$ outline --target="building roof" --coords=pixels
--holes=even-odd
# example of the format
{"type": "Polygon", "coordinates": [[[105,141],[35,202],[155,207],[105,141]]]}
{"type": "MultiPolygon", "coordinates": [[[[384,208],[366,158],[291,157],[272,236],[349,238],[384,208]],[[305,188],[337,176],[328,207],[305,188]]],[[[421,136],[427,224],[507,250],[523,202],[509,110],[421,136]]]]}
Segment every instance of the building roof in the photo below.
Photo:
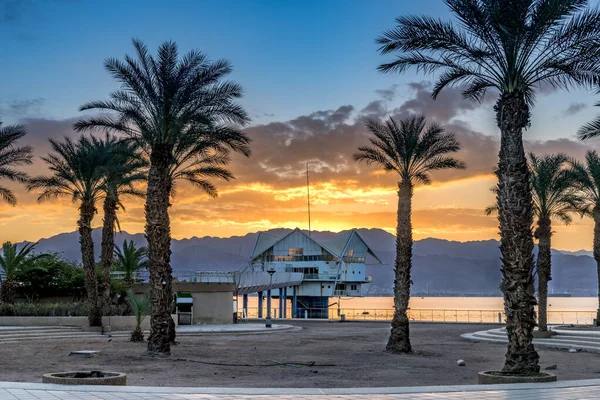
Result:
{"type": "Polygon", "coordinates": [[[298,231],[317,244],[334,256],[340,258],[342,257],[349,243],[353,236],[358,237],[367,247],[368,254],[372,255],[380,264],[382,262],[366,243],[356,230],[349,231],[339,234],[332,239],[321,243],[298,228],[297,228],[280,238],[279,239],[267,233],[259,233],[252,255],[253,260],[295,232],[298,231]]]}

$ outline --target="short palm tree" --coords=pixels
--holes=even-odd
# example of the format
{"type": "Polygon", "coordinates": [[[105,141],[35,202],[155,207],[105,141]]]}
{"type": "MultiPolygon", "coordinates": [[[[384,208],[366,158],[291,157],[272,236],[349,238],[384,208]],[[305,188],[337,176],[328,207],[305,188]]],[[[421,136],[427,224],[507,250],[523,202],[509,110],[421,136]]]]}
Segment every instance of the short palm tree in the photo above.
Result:
{"type": "MultiPolygon", "coordinates": [[[[538,253],[536,266],[538,278],[538,329],[542,332],[547,332],[547,309],[548,283],[551,279],[551,252],[552,220],[556,219],[566,224],[572,223],[571,213],[579,211],[582,201],[581,196],[575,185],[575,178],[573,172],[569,167],[569,158],[564,154],[543,155],[539,157],[530,152],[529,161],[531,176],[531,183],[534,211],[534,217],[537,221],[537,226],[534,231],[534,236],[538,241],[538,253]]],[[[486,215],[497,211],[497,205],[486,208],[486,215]]],[[[498,191],[496,186],[494,192],[498,191]]]]}
{"type": "Polygon", "coordinates": [[[581,201],[579,209],[582,215],[586,215],[592,218],[594,222],[593,255],[597,265],[599,294],[599,303],[596,320],[596,324],[600,327],[600,157],[596,151],[587,151],[584,164],[576,161],[572,161],[572,168],[576,184],[581,193],[581,201]]]}
{"type": "Polygon", "coordinates": [[[136,328],[132,331],[130,340],[134,342],[144,342],[144,336],[143,332],[141,328],[141,324],[148,313],[150,309],[150,297],[147,293],[140,299],[137,298],[133,292],[130,289],[127,293],[127,297],[128,303],[131,308],[134,315],[136,319],[136,328]]]}
{"type": "Polygon", "coordinates": [[[238,84],[223,80],[233,69],[228,61],[211,62],[202,52],[192,51],[180,59],[177,45],[171,41],[160,45],[156,58],[149,54],[146,45],[135,39],[133,43],[137,58],[126,56],[124,61],[109,58],[105,63],[106,70],[121,84],[121,90],[112,93],[110,100],[92,102],[81,106],[81,110],[96,109],[109,112],[105,115],[88,118],[77,123],[75,128],[80,131],[97,129],[117,132],[139,145],[149,160],[148,184],[145,207],[152,308],[150,336],[147,349],[151,353],[170,354],[170,341],[174,338],[175,324],[171,317],[172,289],[172,269],[170,263],[170,231],[169,206],[176,179],[186,180],[210,195],[215,197],[218,191],[208,178],[233,179],[232,175],[225,167],[230,161],[229,153],[233,151],[250,156],[249,138],[230,124],[244,125],[249,120],[245,111],[235,101],[242,96],[242,89],[238,84]]]}
{"type": "Polygon", "coordinates": [[[446,155],[460,150],[460,145],[452,133],[445,133],[441,126],[434,124],[426,126],[425,116],[413,116],[398,122],[391,118],[384,125],[371,119],[365,122],[371,134],[370,146],[360,147],[354,155],[356,161],[377,165],[387,172],[396,172],[400,178],[398,185],[398,204],[396,238],[396,249],[394,299],[395,310],[392,322],[391,334],[385,349],[392,352],[403,353],[412,351],[409,334],[409,322],[407,314],[410,296],[412,260],[412,247],[413,243],[411,217],[413,189],[416,183],[431,184],[430,172],[438,170],[466,168],[465,162],[446,155]]]}
{"type": "MultiPolygon", "coordinates": [[[[31,146],[18,146],[17,141],[26,135],[26,131],[24,125],[13,125],[2,127],[2,122],[0,119],[0,179],[21,182],[26,182],[27,178],[27,174],[14,168],[32,164],[32,159],[33,155],[31,146]]],[[[11,189],[0,186],[0,198],[11,205],[15,205],[17,201],[15,196],[11,189]]]]}
{"type": "Polygon", "coordinates": [[[121,248],[115,247],[114,254],[116,260],[115,265],[116,269],[124,273],[124,280],[127,286],[127,289],[130,289],[134,282],[134,275],[142,269],[147,268],[148,263],[146,258],[147,256],[147,247],[136,247],[136,243],[132,240],[130,241],[124,240],[121,248]]]}
{"type": "Polygon", "coordinates": [[[113,136],[107,135],[103,138],[90,137],[91,144],[99,151],[107,153],[107,164],[104,169],[104,176],[105,180],[103,209],[104,213],[101,246],[101,262],[104,271],[101,298],[105,308],[110,305],[110,273],[113,262],[113,253],[115,249],[115,230],[118,226],[117,212],[118,208],[125,210],[120,200],[125,196],[143,197],[145,193],[135,186],[145,180],[146,176],[142,169],[147,165],[140,155],[137,146],[133,143],[121,140],[113,136]]]}
{"type": "Polygon", "coordinates": [[[7,241],[2,245],[2,253],[0,256],[0,267],[3,272],[4,277],[3,281],[0,276],[0,301],[11,304],[14,304],[15,286],[15,278],[17,274],[26,270],[37,260],[47,255],[35,255],[31,254],[37,243],[26,243],[18,252],[17,245],[7,241]]]}
{"type": "Polygon", "coordinates": [[[77,142],[73,142],[70,138],[66,138],[61,142],[49,138],[53,152],[42,158],[46,163],[52,175],[35,177],[31,179],[28,185],[29,190],[42,190],[37,200],[41,202],[59,197],[68,197],[79,204],[79,218],[77,222],[80,238],[82,261],[86,276],[86,289],[90,308],[89,321],[90,326],[102,326],[102,308],[98,298],[98,292],[92,235],[92,221],[97,211],[96,205],[103,195],[105,188],[105,178],[104,169],[109,159],[107,153],[99,150],[89,137],[80,137],[77,142]]]}
{"type": "Polygon", "coordinates": [[[588,0],[500,0],[492,1],[470,0],[444,0],[458,20],[457,24],[426,16],[403,16],[396,19],[397,27],[384,33],[378,40],[382,54],[399,53],[395,60],[378,66],[382,72],[402,72],[412,67],[425,73],[441,72],[433,90],[434,98],[449,85],[462,85],[464,98],[480,101],[489,89],[499,93],[494,109],[501,137],[497,175],[499,180],[497,198],[500,230],[504,302],[509,345],[502,371],[517,374],[539,373],[539,357],[532,343],[534,329],[536,325],[533,277],[533,239],[531,229],[533,218],[533,206],[530,187],[530,176],[521,133],[530,125],[530,110],[535,98],[536,90],[542,85],[564,88],[577,86],[593,88],[600,82],[600,9],[587,9],[588,0]]]}

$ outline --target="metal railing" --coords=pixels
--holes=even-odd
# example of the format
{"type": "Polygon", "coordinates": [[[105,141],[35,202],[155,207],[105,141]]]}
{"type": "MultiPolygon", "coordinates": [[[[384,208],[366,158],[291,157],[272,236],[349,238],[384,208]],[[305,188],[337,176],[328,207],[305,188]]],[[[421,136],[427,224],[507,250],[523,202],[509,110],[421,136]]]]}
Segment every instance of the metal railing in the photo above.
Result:
{"type": "MultiPolygon", "coordinates": [[[[503,310],[463,310],[441,309],[409,309],[408,314],[410,321],[419,322],[475,323],[504,323],[505,315],[503,310]]],[[[299,307],[296,318],[320,318],[326,316],[330,319],[339,319],[342,314],[346,320],[381,321],[391,321],[394,314],[394,309],[354,309],[342,308],[338,311],[337,307],[323,308],[303,308],[299,307]]],[[[596,311],[548,311],[548,324],[583,324],[591,325],[596,317],[596,311]]],[[[247,318],[258,318],[258,307],[248,307],[247,318]]],[[[273,308],[272,315],[276,318],[280,318],[278,308],[273,308]]],[[[292,311],[288,305],[287,312],[287,318],[292,318],[292,311]]],[[[242,310],[240,306],[237,313],[242,316],[242,310]]],[[[266,308],[263,308],[263,317],[266,317],[266,308]]]]}

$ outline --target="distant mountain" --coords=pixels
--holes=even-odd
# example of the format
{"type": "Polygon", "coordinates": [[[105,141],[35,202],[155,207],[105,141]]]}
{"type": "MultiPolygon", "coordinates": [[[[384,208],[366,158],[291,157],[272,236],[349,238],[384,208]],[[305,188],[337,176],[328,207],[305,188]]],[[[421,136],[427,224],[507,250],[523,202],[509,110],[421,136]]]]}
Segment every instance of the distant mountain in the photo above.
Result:
{"type": "MultiPolygon", "coordinates": [[[[499,295],[499,284],[501,279],[499,243],[495,240],[460,242],[429,238],[414,242],[412,279],[414,294],[477,295],[499,295]]],[[[221,238],[206,236],[201,238],[195,237],[172,241],[172,265],[175,272],[205,270],[237,270],[246,265],[254,246],[258,233],[250,233],[246,235],[221,238]]],[[[550,293],[569,293],[575,296],[597,295],[597,278],[596,265],[589,251],[580,250],[576,252],[552,251],[553,271],[549,287],[550,293]]],[[[369,289],[369,295],[391,295],[394,278],[393,269],[395,257],[395,237],[382,229],[358,229],[360,234],[382,261],[383,265],[376,264],[374,259],[367,259],[367,273],[373,277],[373,282],[369,289]]],[[[39,240],[36,248],[38,252],[61,252],[67,259],[80,262],[80,255],[77,231],[39,240]]],[[[116,243],[120,246],[124,239],[132,240],[139,245],[147,245],[143,234],[132,234],[122,232],[116,234],[116,243]]],[[[326,231],[312,231],[311,235],[317,240],[324,241],[335,237],[337,233],[326,231]]],[[[96,258],[100,253],[101,229],[94,229],[93,234],[96,258]]],[[[277,228],[266,232],[280,238],[291,230],[277,228]]]]}

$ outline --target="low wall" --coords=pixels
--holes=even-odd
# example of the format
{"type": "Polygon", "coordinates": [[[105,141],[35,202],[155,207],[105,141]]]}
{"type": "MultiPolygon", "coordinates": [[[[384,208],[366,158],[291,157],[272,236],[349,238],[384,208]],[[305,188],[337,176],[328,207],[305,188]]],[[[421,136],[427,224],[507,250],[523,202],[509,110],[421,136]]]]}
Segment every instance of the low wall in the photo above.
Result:
{"type": "MultiPolygon", "coordinates": [[[[44,317],[22,316],[0,316],[0,326],[76,326],[85,328],[88,327],[88,317],[44,317]]],[[[134,329],[136,325],[136,321],[134,316],[105,316],[103,319],[103,325],[108,330],[110,325],[110,331],[129,331],[134,329]]],[[[150,318],[146,317],[140,326],[145,330],[150,330],[150,318]]]]}
{"type": "Polygon", "coordinates": [[[233,292],[202,292],[200,293],[192,293],[193,301],[193,323],[212,324],[231,324],[233,321],[233,292]]]}

